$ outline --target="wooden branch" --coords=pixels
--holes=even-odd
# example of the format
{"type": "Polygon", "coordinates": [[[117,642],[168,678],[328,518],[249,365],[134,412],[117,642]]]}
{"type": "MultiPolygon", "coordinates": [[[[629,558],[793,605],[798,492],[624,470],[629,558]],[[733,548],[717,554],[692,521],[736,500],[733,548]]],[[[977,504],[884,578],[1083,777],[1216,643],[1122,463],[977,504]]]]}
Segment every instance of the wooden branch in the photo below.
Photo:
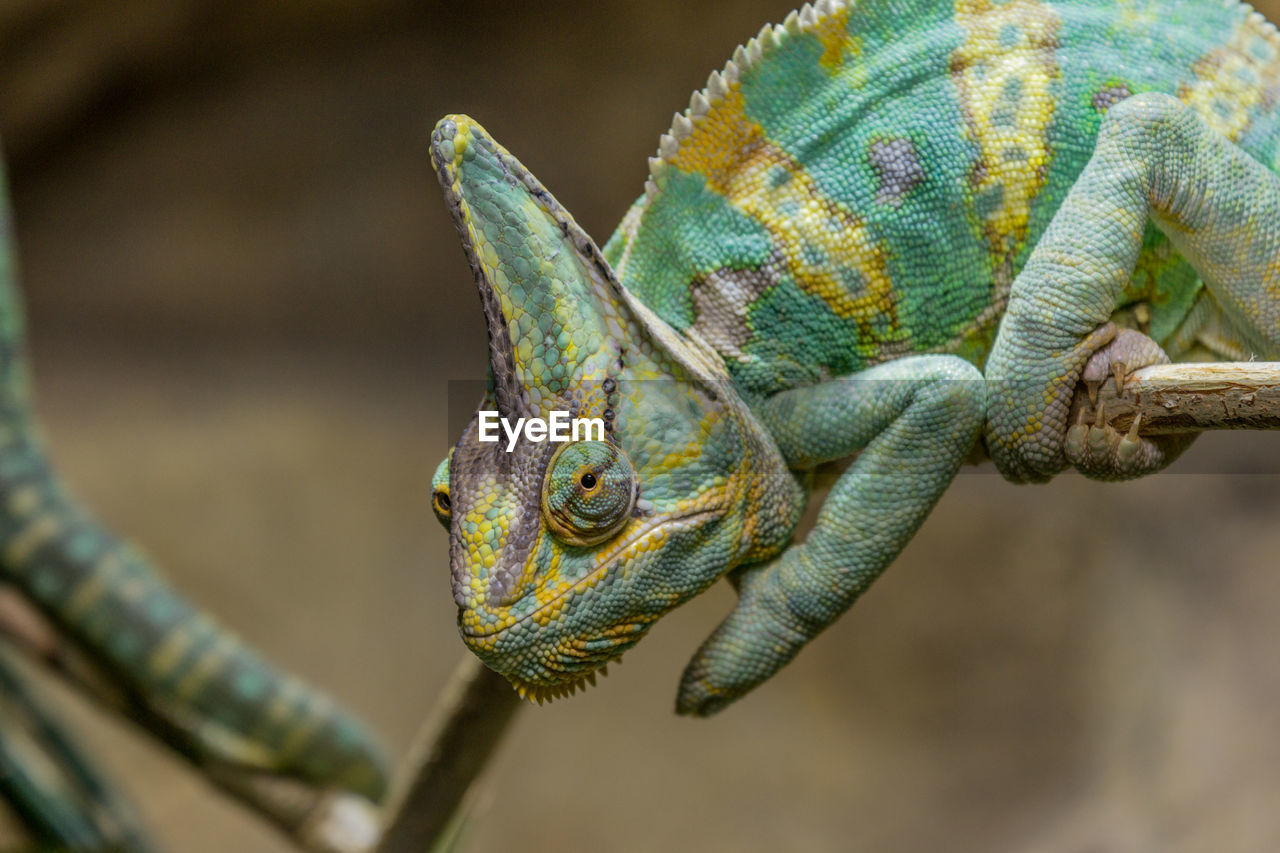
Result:
{"type": "MultiPolygon", "coordinates": [[[[186,732],[146,699],[109,680],[65,637],[14,591],[0,587],[0,631],[79,689],[129,717],[184,756],[214,782],[276,826],[307,850],[329,853],[364,853],[377,844],[376,853],[416,853],[450,846],[475,798],[474,783],[496,748],[522,701],[508,683],[468,654],[457,667],[402,767],[383,817],[380,843],[377,815],[368,803],[352,795],[320,790],[247,768],[211,764],[199,754],[186,732]]],[[[1280,429],[1280,363],[1242,362],[1173,364],[1148,367],[1088,387],[1082,382],[1072,402],[1071,419],[1094,423],[1100,416],[1114,428],[1125,432],[1140,415],[1139,434],[1154,435],[1217,429],[1280,429]]]]}
{"type": "Polygon", "coordinates": [[[1182,433],[1213,429],[1280,429],[1280,362],[1232,362],[1228,363],[1189,363],[1158,365],[1140,369],[1123,377],[1123,388],[1118,391],[1114,375],[1095,388],[1096,402],[1092,400],[1084,382],[1078,386],[1071,409],[1071,423],[1095,423],[1100,412],[1107,423],[1121,432],[1129,430],[1135,418],[1141,416],[1138,434],[1151,435],[1182,433]]]}
{"type": "Polygon", "coordinates": [[[460,662],[432,712],[418,732],[414,744],[395,781],[385,815],[383,839],[376,853],[417,853],[450,848],[450,837],[457,833],[466,811],[474,804],[473,784],[492,754],[522,701],[506,679],[484,666],[470,653],[460,662]]]}

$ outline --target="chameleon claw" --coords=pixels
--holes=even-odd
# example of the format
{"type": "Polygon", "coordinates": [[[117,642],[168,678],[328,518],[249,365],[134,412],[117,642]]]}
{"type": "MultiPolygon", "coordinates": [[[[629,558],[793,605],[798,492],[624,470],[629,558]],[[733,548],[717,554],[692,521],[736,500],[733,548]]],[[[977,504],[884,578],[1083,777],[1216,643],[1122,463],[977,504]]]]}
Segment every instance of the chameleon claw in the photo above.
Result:
{"type": "Polygon", "coordinates": [[[1138,431],[1141,420],[1140,413],[1135,418],[1128,431],[1116,448],[1116,460],[1117,468],[1123,471],[1129,469],[1137,458],[1142,445],[1138,435],[1138,431]]]}
{"type": "Polygon", "coordinates": [[[1106,422],[1105,401],[1100,401],[1098,406],[1097,417],[1093,426],[1089,429],[1086,442],[1087,457],[1095,461],[1104,458],[1107,454],[1114,432],[1106,422]]]}
{"type": "Polygon", "coordinates": [[[1113,364],[1113,373],[1116,390],[1118,394],[1122,394],[1127,374],[1127,369],[1124,362],[1118,361],[1113,364]]]}
{"type": "Polygon", "coordinates": [[[1084,382],[1089,400],[1091,406],[1097,406],[1098,400],[1098,392],[1101,382],[1097,380],[1086,380],[1084,382]]]}
{"type": "Polygon", "coordinates": [[[1074,458],[1080,454],[1086,446],[1090,426],[1088,420],[1087,407],[1081,406],[1077,413],[1076,421],[1067,431],[1065,442],[1069,458],[1074,458]]]}
{"type": "Polygon", "coordinates": [[[1135,416],[1133,421],[1125,437],[1126,440],[1131,441],[1138,441],[1139,437],[1138,434],[1142,418],[1141,412],[1138,412],[1135,416]]]}

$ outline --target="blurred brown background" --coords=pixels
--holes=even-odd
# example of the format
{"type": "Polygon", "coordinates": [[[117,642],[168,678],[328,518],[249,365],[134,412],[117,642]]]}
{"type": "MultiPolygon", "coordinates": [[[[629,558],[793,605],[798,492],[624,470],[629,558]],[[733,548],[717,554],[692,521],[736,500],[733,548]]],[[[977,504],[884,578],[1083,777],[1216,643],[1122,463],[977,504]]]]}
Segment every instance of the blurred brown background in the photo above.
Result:
{"type": "MultiPolygon", "coordinates": [[[[103,516],[140,542],[189,593],[270,654],[366,714],[400,755],[458,656],[444,536],[429,513],[428,476],[446,448],[446,380],[483,376],[484,332],[471,280],[425,158],[433,121],[451,110],[476,116],[602,241],[640,188],[660,131],[735,46],[790,7],[765,0],[505,4],[231,0],[12,0],[0,7],[0,117],[11,173],[41,412],[63,471],[103,516]]],[[[487,810],[471,832],[472,850],[831,849],[910,850],[1259,850],[1280,848],[1280,616],[1279,439],[1210,435],[1172,473],[1129,485],[1099,485],[1068,475],[1045,487],[1011,487],[986,468],[960,476],[913,544],[859,606],[760,692],[711,722],[677,719],[670,710],[683,663],[732,603],[720,588],[666,619],[597,690],[520,716],[487,781],[487,810]]],[[[274,834],[224,801],[156,747],[51,689],[136,797],[159,837],[175,851],[284,850],[274,834]]]]}

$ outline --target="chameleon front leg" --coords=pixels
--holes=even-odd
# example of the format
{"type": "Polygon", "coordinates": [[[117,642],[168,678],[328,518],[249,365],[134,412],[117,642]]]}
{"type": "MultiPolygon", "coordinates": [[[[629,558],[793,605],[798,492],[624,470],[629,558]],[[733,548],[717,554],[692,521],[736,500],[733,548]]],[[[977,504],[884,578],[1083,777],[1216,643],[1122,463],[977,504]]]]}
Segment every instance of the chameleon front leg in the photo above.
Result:
{"type": "Polygon", "coordinates": [[[1067,419],[1072,396],[1081,377],[1096,379],[1117,362],[1131,369],[1167,359],[1155,344],[1132,332],[1118,332],[1108,321],[1131,277],[1148,221],[1153,222],[1197,271],[1245,350],[1267,358],[1280,353],[1280,178],[1215,131],[1189,107],[1166,95],[1140,94],[1112,106],[1104,119],[1093,155],[1013,284],[1010,301],[987,365],[990,407],[986,431],[987,449],[1001,472],[1013,481],[1042,481],[1071,464],[1098,479],[1122,479],[1149,473],[1169,463],[1187,442],[1183,438],[1123,436],[1106,427],[1068,426],[1067,419]]]}
{"type": "Polygon", "coordinates": [[[793,544],[775,560],[743,569],[737,575],[739,598],[735,609],[698,651],[684,673],[677,702],[680,714],[710,715],[758,685],[792,659],[799,649],[846,610],[905,546],[935,504],[976,442],[985,410],[985,387],[977,368],[954,356],[905,357],[849,377],[779,393],[765,402],[757,411],[791,468],[803,470],[862,451],[828,495],[815,526],[802,544],[793,544]]]}

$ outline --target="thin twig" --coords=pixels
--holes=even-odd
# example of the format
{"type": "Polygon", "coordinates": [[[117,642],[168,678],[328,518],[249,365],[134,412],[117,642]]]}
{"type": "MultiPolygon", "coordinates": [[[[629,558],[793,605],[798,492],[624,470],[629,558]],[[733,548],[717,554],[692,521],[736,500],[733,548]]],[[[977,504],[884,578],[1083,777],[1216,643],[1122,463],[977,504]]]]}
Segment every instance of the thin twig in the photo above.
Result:
{"type": "MultiPolygon", "coordinates": [[[[474,782],[492,754],[521,701],[508,683],[469,654],[458,666],[431,715],[419,731],[414,746],[397,779],[385,816],[383,837],[376,853],[420,853],[436,849],[456,832],[474,782]]],[[[1108,422],[1118,429],[1127,430],[1139,412],[1143,418],[1138,431],[1144,435],[1216,429],[1280,429],[1280,363],[1247,363],[1200,363],[1152,366],[1122,377],[1122,389],[1117,389],[1114,377],[1095,390],[1108,422]]],[[[1073,404],[1073,416],[1084,406],[1096,415],[1098,408],[1082,383],[1073,404]]]]}
{"type": "Polygon", "coordinates": [[[1110,377],[1096,388],[1096,402],[1091,400],[1084,382],[1076,389],[1070,422],[1094,423],[1098,411],[1103,411],[1106,422],[1119,431],[1127,431],[1137,416],[1141,416],[1138,432],[1143,435],[1173,434],[1213,429],[1280,429],[1280,362],[1232,362],[1228,363],[1190,363],[1159,365],[1139,369],[1123,377],[1123,390],[1117,391],[1115,376],[1110,377]]]}
{"type": "Polygon", "coordinates": [[[432,713],[419,730],[409,756],[400,768],[386,812],[384,834],[376,853],[419,853],[439,849],[451,830],[456,831],[459,812],[466,807],[466,796],[501,739],[521,701],[507,680],[483,666],[475,657],[469,654],[459,663],[432,713]]]}

